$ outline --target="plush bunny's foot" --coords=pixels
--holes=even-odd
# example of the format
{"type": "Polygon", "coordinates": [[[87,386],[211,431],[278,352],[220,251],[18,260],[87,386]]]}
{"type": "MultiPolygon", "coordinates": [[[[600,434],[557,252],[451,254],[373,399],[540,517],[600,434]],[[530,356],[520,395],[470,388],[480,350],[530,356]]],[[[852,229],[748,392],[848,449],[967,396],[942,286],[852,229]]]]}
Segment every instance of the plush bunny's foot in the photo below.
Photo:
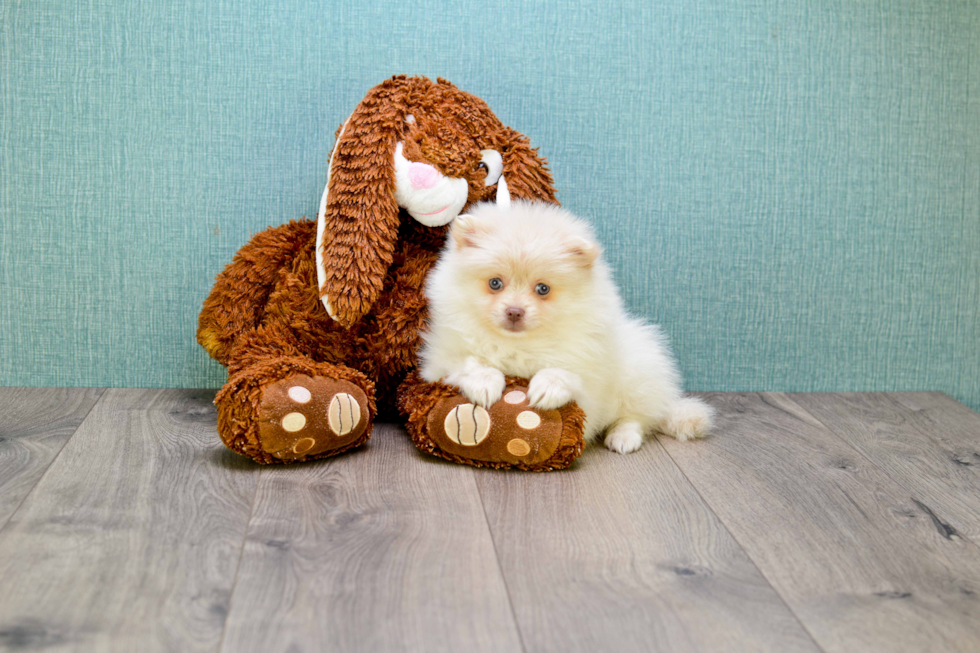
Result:
{"type": "Polygon", "coordinates": [[[227,447],[262,464],[287,463],[328,457],[361,445],[369,439],[376,411],[373,383],[358,371],[342,366],[311,361],[300,357],[268,356],[234,373],[215,397],[218,414],[218,433],[227,447]]]}
{"type": "Polygon", "coordinates": [[[367,396],[359,387],[350,382],[319,376],[310,377],[304,374],[295,374],[264,388],[258,410],[258,431],[262,449],[283,462],[299,460],[343,448],[354,443],[364,435],[368,424],[367,396]]]}
{"type": "Polygon", "coordinates": [[[408,413],[408,430],[419,449],[435,455],[474,466],[511,467],[534,471],[545,471],[565,468],[581,454],[583,446],[584,414],[574,403],[553,410],[530,407],[527,381],[509,379],[500,400],[486,408],[472,403],[454,388],[443,384],[427,384],[410,375],[402,389],[401,408],[408,413]]]}

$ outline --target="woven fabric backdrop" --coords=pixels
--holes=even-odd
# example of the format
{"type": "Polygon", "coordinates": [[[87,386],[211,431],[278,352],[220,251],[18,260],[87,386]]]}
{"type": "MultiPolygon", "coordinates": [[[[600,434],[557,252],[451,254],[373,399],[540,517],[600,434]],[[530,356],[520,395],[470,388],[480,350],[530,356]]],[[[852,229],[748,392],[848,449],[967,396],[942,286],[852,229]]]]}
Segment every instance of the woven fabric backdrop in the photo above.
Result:
{"type": "Polygon", "coordinates": [[[691,389],[811,391],[937,389],[980,408],[980,3],[964,1],[685,0],[670,2],[444,2],[249,0],[50,2],[4,1],[0,58],[0,382],[6,385],[219,386],[225,374],[194,342],[197,313],[215,275],[252,233],[295,217],[315,215],[334,131],[370,87],[394,73],[442,76],[486,100],[503,121],[530,136],[550,162],[563,204],[594,221],[632,309],[665,326],[691,389]]]}

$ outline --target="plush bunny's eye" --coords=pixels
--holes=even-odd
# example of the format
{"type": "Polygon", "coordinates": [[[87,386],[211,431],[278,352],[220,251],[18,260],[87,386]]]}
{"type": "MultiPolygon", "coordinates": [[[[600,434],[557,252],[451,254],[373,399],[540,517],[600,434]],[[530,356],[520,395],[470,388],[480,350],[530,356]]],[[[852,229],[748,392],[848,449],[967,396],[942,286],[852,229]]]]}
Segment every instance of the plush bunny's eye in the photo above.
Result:
{"type": "Polygon", "coordinates": [[[489,281],[489,286],[492,290],[496,291],[502,289],[504,285],[502,280],[499,278],[491,278],[489,281]]]}
{"type": "Polygon", "coordinates": [[[547,295],[550,291],[550,287],[543,283],[538,283],[535,288],[535,291],[538,295],[543,296],[547,295]]]}
{"type": "Polygon", "coordinates": [[[495,150],[489,149],[481,150],[481,160],[476,169],[485,169],[486,173],[485,186],[490,186],[497,183],[501,176],[503,171],[503,163],[501,154],[495,150]]]}

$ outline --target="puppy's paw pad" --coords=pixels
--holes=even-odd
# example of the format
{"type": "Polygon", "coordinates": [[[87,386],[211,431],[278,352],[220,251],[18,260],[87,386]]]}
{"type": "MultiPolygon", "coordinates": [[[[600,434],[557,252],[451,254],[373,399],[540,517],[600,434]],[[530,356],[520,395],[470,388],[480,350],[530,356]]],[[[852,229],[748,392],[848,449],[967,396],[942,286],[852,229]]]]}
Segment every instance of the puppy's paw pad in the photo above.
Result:
{"type": "Polygon", "coordinates": [[[638,427],[633,425],[618,426],[609,431],[604,441],[604,445],[610,450],[622,454],[632,453],[642,447],[643,439],[642,433],[638,427]]]}

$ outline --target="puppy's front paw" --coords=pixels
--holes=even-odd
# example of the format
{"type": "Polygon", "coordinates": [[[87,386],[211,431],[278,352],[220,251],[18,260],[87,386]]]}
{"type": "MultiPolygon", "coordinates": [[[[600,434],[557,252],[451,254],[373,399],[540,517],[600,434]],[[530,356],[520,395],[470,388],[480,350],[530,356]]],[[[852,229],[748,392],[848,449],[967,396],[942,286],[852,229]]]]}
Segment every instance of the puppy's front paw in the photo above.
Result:
{"type": "Polygon", "coordinates": [[[528,387],[529,406],[546,410],[551,410],[559,408],[573,401],[575,393],[582,383],[576,374],[557,368],[549,368],[538,371],[531,380],[528,387]]]}
{"type": "Polygon", "coordinates": [[[639,424],[635,422],[624,422],[614,426],[608,432],[604,441],[604,445],[610,450],[622,454],[627,454],[636,451],[642,446],[643,440],[643,434],[639,424]]]}
{"type": "Polygon", "coordinates": [[[486,408],[499,401],[506,386],[506,379],[500,371],[489,367],[482,367],[464,372],[449,375],[444,379],[446,383],[459,387],[462,394],[473,403],[486,408]]]}

